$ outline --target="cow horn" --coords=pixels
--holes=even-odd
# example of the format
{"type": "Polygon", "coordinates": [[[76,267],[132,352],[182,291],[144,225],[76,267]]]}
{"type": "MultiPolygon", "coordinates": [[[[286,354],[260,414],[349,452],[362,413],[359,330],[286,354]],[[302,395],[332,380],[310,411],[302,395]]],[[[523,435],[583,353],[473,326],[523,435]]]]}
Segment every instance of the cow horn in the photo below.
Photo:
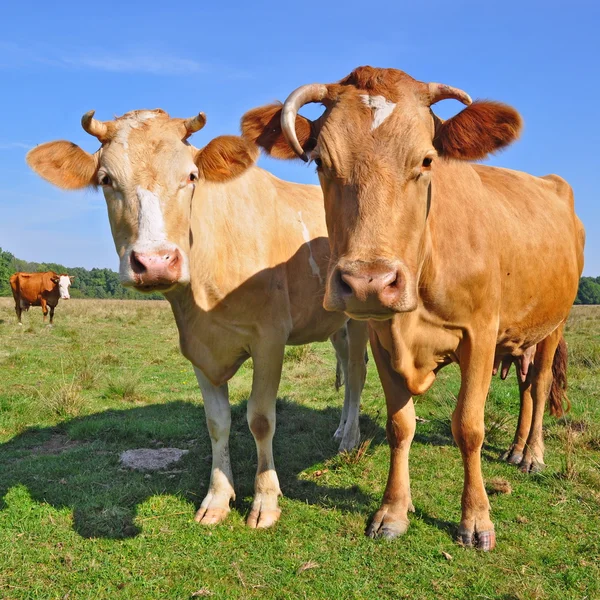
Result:
{"type": "Polygon", "coordinates": [[[83,115],[81,122],[83,128],[86,132],[95,137],[102,142],[106,141],[108,134],[108,125],[104,122],[97,120],[93,118],[95,111],[91,110],[83,115]]]}
{"type": "Polygon", "coordinates": [[[442,100],[449,99],[455,99],[468,106],[472,103],[471,97],[464,91],[454,87],[443,84],[435,83],[428,83],[429,99],[429,105],[432,105],[442,100]]]}
{"type": "Polygon", "coordinates": [[[327,94],[328,90],[327,86],[323,84],[308,84],[298,88],[289,95],[283,106],[281,116],[281,128],[285,138],[289,144],[300,158],[308,163],[308,158],[298,140],[295,128],[296,117],[299,109],[306,104],[316,102],[321,102],[327,94]]]}
{"type": "Polygon", "coordinates": [[[184,121],[184,126],[189,136],[196,132],[200,130],[205,126],[206,122],[206,117],[203,112],[199,112],[196,116],[188,119],[184,121]]]}

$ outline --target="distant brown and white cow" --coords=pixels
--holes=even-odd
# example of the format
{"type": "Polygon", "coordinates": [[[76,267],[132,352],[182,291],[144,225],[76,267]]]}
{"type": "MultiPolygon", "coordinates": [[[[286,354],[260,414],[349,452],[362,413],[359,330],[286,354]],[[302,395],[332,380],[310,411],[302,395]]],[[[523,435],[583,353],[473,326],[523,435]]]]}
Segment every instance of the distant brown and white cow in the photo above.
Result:
{"type": "Polygon", "coordinates": [[[494,102],[474,102],[464,91],[441,84],[419,82],[400,70],[360,67],[338,83],[305,85],[292,93],[283,106],[273,105],[251,110],[241,121],[245,136],[279,158],[301,158],[315,161],[324,196],[331,251],[324,302],[326,308],[359,319],[370,319],[371,343],[386,397],[388,412],[387,434],[391,450],[390,472],[383,502],[366,533],[390,538],[406,532],[411,501],[408,465],[409,450],[416,426],[413,398],[431,387],[441,366],[457,361],[461,370],[461,388],[452,420],[452,431],[462,454],[465,474],[459,540],[487,551],[495,546],[495,534],[481,472],[480,452],[484,436],[484,406],[493,368],[505,357],[524,357],[536,343],[535,355],[524,382],[531,403],[522,414],[527,435],[521,466],[526,471],[543,462],[542,416],[553,378],[552,369],[565,321],[574,300],[583,264],[584,228],[574,212],[573,192],[567,183],[556,175],[534,177],[525,173],[471,163],[509,144],[520,134],[521,118],[513,108],[494,102]],[[445,123],[431,111],[431,104],[454,97],[468,107],[445,123]],[[310,101],[324,104],[325,113],[314,122],[298,115],[299,108],[310,101]]]}
{"type": "Polygon", "coordinates": [[[303,344],[331,337],[346,375],[345,407],[338,432],[342,449],[350,449],[359,442],[358,408],[366,371],[364,355],[368,337],[366,324],[349,321],[344,314],[325,311],[322,306],[329,249],[320,187],[283,182],[254,165],[258,152],[255,146],[236,136],[219,136],[198,150],[186,140],[206,123],[203,113],[189,120],[172,118],[162,110],[133,111],[111,122],[96,121],[90,112],[81,119],[85,130],[99,139],[102,147],[92,156],[71,142],[61,141],[40,145],[28,154],[28,163],[38,174],[66,190],[101,185],[105,196],[113,237],[120,260],[120,281],[141,291],[160,290],[170,302],[179,331],[182,353],[192,362],[202,392],[213,457],[210,486],[195,519],[206,525],[223,521],[235,496],[228,444],[231,420],[227,383],[246,359],[253,357],[253,385],[247,408],[248,423],[256,442],[258,461],[254,502],[247,520],[249,527],[269,527],[279,519],[278,497],[281,493],[273,460],[272,441],[275,430],[275,404],[286,344],[303,344]]]}
{"type": "Polygon", "coordinates": [[[50,307],[50,325],[53,324],[54,311],[60,299],[70,299],[69,288],[74,277],[66,274],[59,275],[52,271],[38,273],[31,273],[17,272],[10,277],[10,283],[15,303],[15,309],[19,325],[22,325],[21,315],[23,311],[28,311],[30,306],[41,306],[43,314],[44,323],[50,307]]]}

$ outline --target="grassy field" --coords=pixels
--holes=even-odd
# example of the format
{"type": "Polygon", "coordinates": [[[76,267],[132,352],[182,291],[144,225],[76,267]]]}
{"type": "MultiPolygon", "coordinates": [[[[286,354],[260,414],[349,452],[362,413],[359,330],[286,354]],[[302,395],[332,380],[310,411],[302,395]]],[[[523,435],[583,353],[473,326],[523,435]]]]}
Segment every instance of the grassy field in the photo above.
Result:
{"type": "Polygon", "coordinates": [[[383,396],[372,360],[362,403],[361,429],[365,442],[360,452],[339,456],[332,435],[338,423],[343,393],[334,391],[334,354],[328,343],[288,349],[279,397],[275,457],[283,493],[281,521],[270,531],[249,531],[243,523],[251,502],[256,451],[244,417],[253,365],[246,363],[230,384],[233,414],[231,449],[238,501],[225,524],[207,530],[192,520],[208,485],[210,449],[202,404],[191,366],[179,353],[175,325],[167,302],[72,300],[58,304],[54,328],[44,328],[39,307],[24,315],[24,327],[17,327],[11,299],[1,298],[0,307],[0,598],[81,598],[184,599],[196,597],[233,598],[500,598],[505,599],[600,598],[600,307],[576,307],[568,324],[570,396],[574,408],[565,420],[546,419],[546,471],[529,476],[497,459],[512,439],[519,403],[514,369],[506,383],[495,378],[488,402],[483,466],[497,532],[498,549],[488,554],[460,548],[453,540],[460,515],[462,468],[459,451],[451,439],[449,420],[458,388],[458,370],[452,366],[442,371],[433,389],[417,402],[417,433],[411,453],[412,491],[416,509],[408,534],[392,542],[364,538],[364,529],[382,496],[388,464],[383,396]],[[190,451],[175,468],[147,474],[121,469],[118,455],[129,448],[183,448],[190,451]]]}

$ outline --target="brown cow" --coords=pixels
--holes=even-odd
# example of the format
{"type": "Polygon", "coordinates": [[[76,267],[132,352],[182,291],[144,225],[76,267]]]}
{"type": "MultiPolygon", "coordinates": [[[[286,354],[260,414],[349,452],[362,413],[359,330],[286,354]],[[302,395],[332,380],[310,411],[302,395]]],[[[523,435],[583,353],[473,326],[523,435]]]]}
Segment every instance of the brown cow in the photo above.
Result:
{"type": "Polygon", "coordinates": [[[213,457],[210,485],[195,518],[205,525],[224,520],[235,497],[228,445],[231,421],[227,382],[247,359],[253,357],[253,385],[247,407],[248,423],[256,443],[258,458],[254,502],[247,521],[250,527],[269,527],[279,519],[278,497],[281,493],[273,459],[272,442],[275,429],[275,404],[286,344],[303,344],[331,337],[346,376],[345,406],[336,436],[341,439],[341,449],[350,449],[359,441],[358,408],[366,371],[364,356],[368,335],[366,324],[348,321],[346,315],[323,310],[324,280],[329,254],[322,194],[318,186],[300,185],[282,181],[254,166],[258,149],[241,138],[232,136],[217,137],[198,150],[186,140],[206,122],[203,114],[187,120],[172,118],[162,110],[131,112],[111,122],[97,122],[89,112],[82,120],[85,129],[100,140],[101,148],[92,156],[71,142],[53,142],[37,147],[28,154],[27,161],[36,172],[60,187],[73,189],[101,185],[104,191],[115,245],[120,258],[121,283],[143,291],[160,290],[170,302],[179,331],[182,353],[192,362],[202,392],[213,457]]]}
{"type": "Polygon", "coordinates": [[[459,540],[487,551],[496,545],[482,474],[480,453],[484,435],[484,406],[494,365],[507,356],[520,357],[537,344],[534,360],[528,371],[532,402],[531,424],[521,466],[526,470],[543,461],[542,416],[553,378],[552,364],[577,288],[583,265],[584,228],[574,212],[573,192],[567,183],[556,175],[534,177],[525,173],[471,163],[515,141],[521,128],[521,118],[513,108],[494,102],[472,102],[465,92],[446,85],[418,82],[400,70],[360,67],[336,85],[309,84],[293,92],[283,106],[269,106],[251,111],[242,120],[243,133],[273,154],[286,159],[297,156],[315,161],[323,191],[331,252],[324,302],[327,309],[342,311],[356,319],[370,319],[371,342],[388,406],[387,434],[391,450],[390,472],[383,502],[366,533],[371,536],[393,537],[406,532],[411,501],[408,465],[409,450],[416,426],[413,398],[431,387],[441,366],[457,361],[461,370],[461,388],[452,420],[452,431],[462,454],[465,474],[459,540]],[[454,97],[468,106],[461,113],[443,123],[430,109],[434,102],[454,97]],[[324,104],[325,113],[314,123],[298,115],[298,109],[310,101],[324,104]]]}
{"type": "Polygon", "coordinates": [[[42,306],[44,323],[50,307],[50,325],[53,324],[54,311],[60,299],[70,299],[69,288],[74,277],[66,274],[59,275],[52,271],[38,273],[31,273],[17,272],[10,277],[10,283],[15,303],[15,309],[19,325],[22,325],[21,316],[23,311],[27,311],[30,306],[42,306]]]}

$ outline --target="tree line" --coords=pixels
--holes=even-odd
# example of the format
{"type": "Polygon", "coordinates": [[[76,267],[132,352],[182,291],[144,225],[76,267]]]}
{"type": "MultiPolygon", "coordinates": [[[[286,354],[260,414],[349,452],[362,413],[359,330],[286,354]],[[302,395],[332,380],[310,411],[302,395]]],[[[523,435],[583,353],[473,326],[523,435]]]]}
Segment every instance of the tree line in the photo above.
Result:
{"type": "MultiPolygon", "coordinates": [[[[4,251],[0,247],[0,296],[12,296],[9,281],[9,276],[18,271],[29,272],[55,271],[57,273],[67,273],[75,276],[70,292],[73,298],[95,298],[128,299],[160,300],[164,297],[159,293],[144,294],[124,287],[120,284],[118,274],[110,269],[94,268],[90,270],[81,267],[69,268],[56,263],[46,263],[28,262],[14,257],[10,252],[4,251]]],[[[574,304],[600,304],[600,276],[598,277],[584,277],[580,279],[578,291],[574,304]]]]}
{"type": "Polygon", "coordinates": [[[75,277],[70,288],[70,294],[72,298],[130,299],[155,300],[164,300],[162,294],[155,292],[148,294],[144,294],[131,289],[125,288],[120,284],[118,273],[106,268],[94,268],[90,270],[80,267],[68,267],[55,263],[46,263],[30,262],[17,258],[9,252],[0,249],[0,296],[12,296],[9,279],[14,272],[36,272],[53,271],[59,274],[66,273],[75,277]]]}

